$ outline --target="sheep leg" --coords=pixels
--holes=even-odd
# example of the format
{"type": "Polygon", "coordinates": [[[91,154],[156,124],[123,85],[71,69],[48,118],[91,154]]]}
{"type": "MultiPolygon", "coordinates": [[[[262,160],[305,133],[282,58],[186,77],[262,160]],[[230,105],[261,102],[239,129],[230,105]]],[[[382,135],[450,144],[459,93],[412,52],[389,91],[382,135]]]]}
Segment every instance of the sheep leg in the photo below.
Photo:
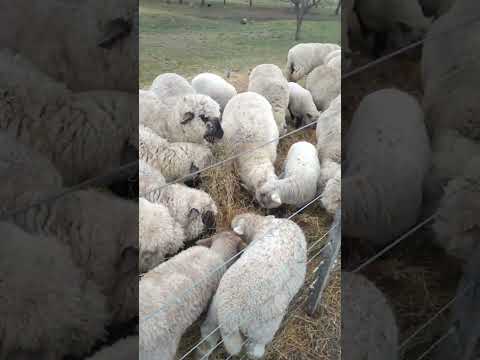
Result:
{"type": "Polygon", "coordinates": [[[209,310],[206,318],[201,327],[201,338],[206,340],[197,348],[196,354],[196,359],[208,360],[209,356],[209,352],[215,347],[220,340],[220,333],[218,329],[218,321],[216,308],[213,302],[209,310]]]}
{"type": "Polygon", "coordinates": [[[248,358],[256,360],[257,359],[261,359],[264,357],[265,351],[265,344],[261,344],[249,343],[247,346],[247,354],[248,358]]]}

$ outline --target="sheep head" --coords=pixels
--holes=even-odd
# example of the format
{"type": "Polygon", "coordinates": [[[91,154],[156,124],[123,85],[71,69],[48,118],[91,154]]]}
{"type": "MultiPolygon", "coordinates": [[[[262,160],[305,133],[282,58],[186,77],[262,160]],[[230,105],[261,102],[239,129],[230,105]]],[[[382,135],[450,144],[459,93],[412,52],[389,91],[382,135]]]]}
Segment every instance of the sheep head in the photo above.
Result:
{"type": "Polygon", "coordinates": [[[276,187],[277,182],[276,181],[272,182],[267,182],[256,191],[256,199],[259,204],[264,208],[271,209],[280,207],[282,205],[282,201],[280,192],[277,186],[276,187]]]}

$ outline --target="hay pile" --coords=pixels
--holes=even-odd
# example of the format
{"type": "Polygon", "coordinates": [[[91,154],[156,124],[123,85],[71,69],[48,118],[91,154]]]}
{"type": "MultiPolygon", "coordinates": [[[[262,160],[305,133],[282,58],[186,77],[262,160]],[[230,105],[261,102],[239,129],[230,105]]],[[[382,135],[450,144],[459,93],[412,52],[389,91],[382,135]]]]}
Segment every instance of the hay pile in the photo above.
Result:
{"type": "MultiPolygon", "coordinates": [[[[307,279],[304,287],[291,304],[291,309],[272,343],[267,349],[265,360],[328,360],[340,358],[340,303],[341,299],[340,278],[338,271],[333,277],[325,292],[322,307],[315,318],[309,317],[305,311],[305,304],[309,294],[309,287],[314,279],[314,271],[320,262],[317,258],[309,264],[307,279]]],[[[238,214],[249,211],[265,215],[267,210],[259,208],[255,203],[252,195],[247,193],[241,186],[232,162],[202,173],[201,189],[209,193],[215,201],[219,209],[219,213],[217,217],[217,231],[230,229],[231,220],[238,214]]],[[[313,244],[327,232],[332,220],[320,206],[316,205],[310,207],[293,219],[304,231],[309,244],[313,244]]],[[[276,166],[279,171],[292,144],[305,139],[315,144],[316,138],[314,125],[312,128],[295,134],[280,141],[276,166]]],[[[183,338],[178,351],[179,359],[201,340],[199,326],[204,319],[200,319],[183,338]]],[[[246,91],[248,84],[248,74],[231,73],[228,80],[241,92],[246,91]]],[[[221,346],[210,356],[210,360],[223,360],[229,356],[221,346]]],[[[230,155],[225,153],[222,149],[216,148],[215,153],[217,159],[223,159],[230,155]]],[[[309,254],[309,258],[317,254],[323,243],[318,243],[309,254]]],[[[288,207],[280,216],[287,217],[295,211],[295,207],[288,207]]],[[[185,359],[194,359],[193,353],[185,359]]]]}

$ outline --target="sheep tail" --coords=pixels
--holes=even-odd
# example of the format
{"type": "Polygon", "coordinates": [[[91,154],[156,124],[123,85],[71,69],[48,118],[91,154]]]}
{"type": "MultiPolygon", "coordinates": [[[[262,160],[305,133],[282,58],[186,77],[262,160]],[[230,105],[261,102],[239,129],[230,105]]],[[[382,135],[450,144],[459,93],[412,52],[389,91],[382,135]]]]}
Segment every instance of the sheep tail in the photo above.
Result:
{"type": "Polygon", "coordinates": [[[240,330],[237,326],[235,329],[229,329],[227,330],[222,328],[221,331],[225,349],[227,350],[230,355],[234,356],[239,355],[242,349],[244,342],[242,334],[241,335],[240,330]]]}

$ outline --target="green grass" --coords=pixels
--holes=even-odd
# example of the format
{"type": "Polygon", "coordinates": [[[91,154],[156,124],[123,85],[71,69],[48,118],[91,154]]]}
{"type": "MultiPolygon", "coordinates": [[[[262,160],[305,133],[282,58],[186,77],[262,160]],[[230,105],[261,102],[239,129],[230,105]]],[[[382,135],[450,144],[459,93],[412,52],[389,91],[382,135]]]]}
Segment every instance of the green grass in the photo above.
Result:
{"type": "MultiPolygon", "coordinates": [[[[228,70],[245,72],[261,63],[273,63],[284,67],[288,49],[294,44],[295,17],[285,1],[261,0],[255,3],[255,9],[249,9],[247,0],[228,1],[225,8],[222,0],[208,1],[213,7],[204,7],[162,3],[152,0],[141,0],[140,7],[140,87],[148,86],[158,74],[166,72],[175,72],[187,77],[191,77],[201,72],[215,72],[222,75],[228,70]],[[249,23],[245,25],[240,24],[240,20],[245,17],[249,19],[249,23]]],[[[314,10],[304,23],[301,42],[340,42],[340,25],[339,18],[332,15],[332,9],[319,8],[314,10]]]]}

